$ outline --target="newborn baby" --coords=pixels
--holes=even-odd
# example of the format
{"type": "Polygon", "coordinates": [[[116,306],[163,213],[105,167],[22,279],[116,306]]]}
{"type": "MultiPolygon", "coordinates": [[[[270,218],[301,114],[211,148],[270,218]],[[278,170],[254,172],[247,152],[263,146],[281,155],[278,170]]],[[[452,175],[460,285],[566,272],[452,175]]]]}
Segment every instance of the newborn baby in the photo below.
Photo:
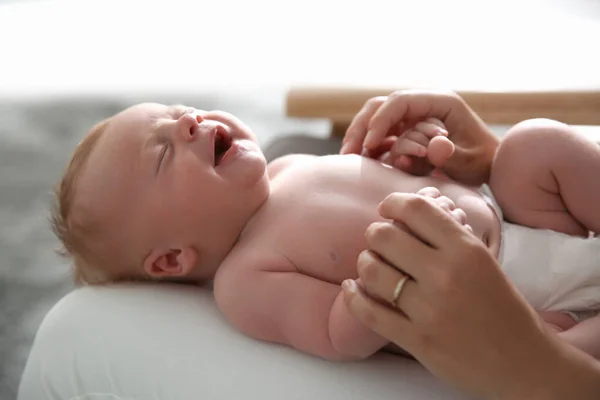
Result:
{"type": "MultiPolygon", "coordinates": [[[[498,255],[502,244],[500,219],[489,202],[478,190],[438,177],[409,175],[375,160],[354,155],[317,157],[305,155],[285,156],[267,164],[254,135],[242,122],[227,113],[156,104],[140,104],[127,109],[94,127],[77,148],[57,191],[57,206],[54,212],[53,226],[66,251],[73,258],[77,281],[96,284],[127,280],[155,280],[196,283],[214,279],[214,293],[217,304],[227,319],[242,332],[255,338],[284,344],[314,355],[333,360],[363,359],[389,344],[346,310],[339,284],[346,278],[357,278],[356,261],[359,252],[366,248],[365,229],[380,218],[377,205],[392,192],[420,192],[445,209],[481,239],[493,254],[498,255]]],[[[564,317],[563,313],[551,312],[544,317],[552,322],[564,317]]]]}

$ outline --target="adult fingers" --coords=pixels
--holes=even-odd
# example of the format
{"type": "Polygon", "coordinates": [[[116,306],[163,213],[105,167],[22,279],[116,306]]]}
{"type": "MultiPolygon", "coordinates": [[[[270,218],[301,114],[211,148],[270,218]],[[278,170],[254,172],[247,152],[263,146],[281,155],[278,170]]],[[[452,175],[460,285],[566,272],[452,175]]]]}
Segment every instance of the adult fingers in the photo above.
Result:
{"type": "MultiPolygon", "coordinates": [[[[384,218],[402,222],[412,234],[421,241],[437,249],[444,248],[453,248],[455,242],[460,239],[467,232],[458,221],[445,210],[436,204],[433,199],[415,194],[407,193],[393,193],[385,198],[379,205],[379,213],[384,218]]],[[[380,253],[382,256],[387,257],[387,254],[380,253]]],[[[425,253],[423,249],[418,248],[421,252],[425,253]]],[[[419,247],[412,244],[415,249],[419,247]]]]}
{"type": "Polygon", "coordinates": [[[467,216],[463,209],[454,209],[450,211],[450,215],[458,222],[462,225],[465,225],[467,222],[467,216]]]}
{"type": "Polygon", "coordinates": [[[406,229],[401,226],[401,223],[393,222],[375,222],[367,228],[365,235],[368,247],[382,257],[387,263],[408,274],[418,281],[425,271],[421,266],[429,264],[434,256],[434,250],[406,229]]]}
{"type": "MultiPolygon", "coordinates": [[[[363,143],[368,130],[368,126],[372,117],[380,106],[386,101],[387,97],[382,96],[369,99],[358,113],[354,117],[344,136],[343,144],[339,154],[360,154],[363,148],[363,143]]],[[[369,150],[374,150],[384,140],[385,134],[376,146],[372,146],[369,150]]]]}
{"type": "MultiPolygon", "coordinates": [[[[441,196],[437,198],[436,197],[434,201],[447,212],[455,212],[453,211],[465,213],[460,209],[456,209],[456,205],[455,204],[451,199],[446,196],[441,196]]],[[[456,219],[456,214],[455,217],[456,219]]]]}
{"type": "Polygon", "coordinates": [[[420,189],[417,193],[417,194],[431,197],[432,198],[438,198],[442,196],[440,190],[436,187],[430,186],[420,189]]]}
{"type": "Polygon", "coordinates": [[[460,98],[455,93],[449,92],[424,91],[414,90],[408,90],[406,91],[398,91],[391,94],[383,104],[379,107],[370,120],[367,133],[364,139],[364,146],[369,149],[377,146],[391,128],[399,122],[405,120],[420,120],[432,117],[436,118],[443,122],[448,114],[460,103],[460,98]]]}
{"type": "Polygon", "coordinates": [[[414,329],[407,318],[400,310],[388,307],[380,303],[371,297],[358,287],[355,281],[351,280],[345,280],[342,284],[342,288],[344,295],[344,301],[351,313],[381,336],[393,341],[401,347],[406,349],[414,347],[414,329]]]}
{"type": "Polygon", "coordinates": [[[387,264],[373,252],[369,250],[364,250],[359,256],[357,263],[357,268],[361,283],[366,293],[372,297],[378,299],[386,304],[399,309],[410,319],[414,316],[419,314],[420,307],[425,303],[419,293],[417,283],[408,275],[387,264]],[[398,285],[402,285],[398,294],[398,285]]]}
{"type": "Polygon", "coordinates": [[[375,159],[380,159],[384,153],[389,153],[391,148],[396,144],[397,138],[390,136],[385,138],[383,142],[375,149],[368,151],[362,150],[361,154],[364,156],[375,159]]]}

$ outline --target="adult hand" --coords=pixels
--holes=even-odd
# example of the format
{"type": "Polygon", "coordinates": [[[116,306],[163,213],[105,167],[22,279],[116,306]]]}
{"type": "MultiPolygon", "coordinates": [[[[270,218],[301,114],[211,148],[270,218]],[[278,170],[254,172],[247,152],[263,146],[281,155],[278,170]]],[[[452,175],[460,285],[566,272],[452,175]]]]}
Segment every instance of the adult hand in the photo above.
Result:
{"type": "Polygon", "coordinates": [[[479,239],[447,212],[426,197],[415,194],[392,194],[382,202],[379,210],[382,217],[395,221],[372,224],[367,231],[368,250],[362,253],[358,262],[360,285],[350,279],[342,284],[346,302],[352,313],[377,332],[407,351],[435,375],[480,398],[519,399],[547,399],[572,397],[573,391],[562,391],[555,384],[575,379],[578,383],[566,382],[589,395],[577,398],[591,398],[600,384],[600,370],[591,357],[563,343],[545,329],[539,317],[507,280],[496,261],[479,239]],[[394,301],[397,284],[406,274],[410,277],[394,301]]]}
{"type": "MultiPolygon", "coordinates": [[[[469,185],[478,185],[488,181],[492,162],[498,145],[499,140],[458,94],[449,92],[406,90],[408,91],[397,91],[388,96],[376,97],[368,100],[352,121],[343,140],[341,154],[361,154],[365,148],[370,153],[378,151],[388,137],[401,135],[408,132],[419,123],[431,118],[439,119],[447,129],[448,138],[455,144],[455,151],[443,166],[443,170],[449,177],[469,185]]],[[[402,164],[398,167],[410,173],[424,169],[419,162],[402,164]]],[[[394,154],[392,149],[392,158],[401,154],[394,154]]]]}
{"type": "Polygon", "coordinates": [[[443,168],[454,151],[454,145],[447,137],[448,133],[440,120],[433,118],[429,118],[418,123],[409,130],[397,137],[391,136],[386,137],[383,143],[374,151],[369,151],[368,156],[395,167],[410,172],[415,175],[429,175],[434,173],[433,168],[443,168]]]}

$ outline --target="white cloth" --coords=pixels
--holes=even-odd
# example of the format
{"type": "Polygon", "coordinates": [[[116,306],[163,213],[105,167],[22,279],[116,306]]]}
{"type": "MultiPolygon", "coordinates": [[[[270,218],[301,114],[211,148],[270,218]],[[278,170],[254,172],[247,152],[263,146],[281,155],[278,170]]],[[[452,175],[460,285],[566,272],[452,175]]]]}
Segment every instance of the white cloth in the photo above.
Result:
{"type": "Polygon", "coordinates": [[[578,320],[588,318],[597,314],[600,309],[600,237],[590,238],[583,238],[569,235],[546,229],[536,229],[510,223],[504,221],[502,212],[488,187],[484,186],[481,191],[502,222],[502,242],[498,259],[503,270],[511,281],[532,307],[541,311],[562,311],[569,312],[578,320]]]}
{"type": "Polygon", "coordinates": [[[505,222],[503,226],[501,264],[503,269],[512,282],[532,306],[538,310],[557,311],[587,311],[600,309],[600,238],[583,238],[568,235],[549,230],[534,229],[505,222]]]}
{"type": "Polygon", "coordinates": [[[424,399],[457,400],[466,398],[431,375],[418,362],[386,354],[379,354],[364,362],[342,363],[328,362],[279,345],[257,341],[240,333],[227,323],[217,308],[210,290],[179,285],[157,284],[124,284],[115,286],[77,289],[64,298],[48,313],[39,329],[19,387],[18,400],[280,400],[315,400],[319,399],[342,400],[420,400],[424,399]]]}

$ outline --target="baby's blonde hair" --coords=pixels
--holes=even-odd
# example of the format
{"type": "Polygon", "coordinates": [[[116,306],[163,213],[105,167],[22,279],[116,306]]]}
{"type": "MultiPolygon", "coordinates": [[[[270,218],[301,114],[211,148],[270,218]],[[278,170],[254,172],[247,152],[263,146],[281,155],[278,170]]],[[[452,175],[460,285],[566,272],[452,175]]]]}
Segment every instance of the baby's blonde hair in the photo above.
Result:
{"type": "Polygon", "coordinates": [[[54,190],[54,203],[52,208],[51,221],[52,229],[62,244],[59,254],[71,258],[73,263],[73,277],[76,284],[100,284],[107,283],[113,280],[100,265],[109,261],[106,254],[98,250],[98,244],[102,229],[100,221],[94,221],[94,217],[83,210],[78,210],[75,214],[76,183],[87,160],[111,121],[110,117],[93,126],[83,140],[78,144],[73,153],[70,161],[62,178],[54,190]]]}
{"type": "Polygon", "coordinates": [[[72,259],[73,281],[79,285],[100,285],[120,281],[164,281],[174,283],[188,283],[188,278],[156,278],[149,275],[140,270],[139,260],[131,259],[136,256],[121,245],[128,241],[116,239],[114,232],[110,232],[107,226],[107,218],[89,207],[83,202],[77,200],[77,182],[86,163],[103,134],[112,120],[111,116],[93,126],[75,149],[64,173],[54,190],[54,198],[51,214],[51,225],[54,233],[60,241],[62,246],[57,252],[61,255],[72,259]]]}

